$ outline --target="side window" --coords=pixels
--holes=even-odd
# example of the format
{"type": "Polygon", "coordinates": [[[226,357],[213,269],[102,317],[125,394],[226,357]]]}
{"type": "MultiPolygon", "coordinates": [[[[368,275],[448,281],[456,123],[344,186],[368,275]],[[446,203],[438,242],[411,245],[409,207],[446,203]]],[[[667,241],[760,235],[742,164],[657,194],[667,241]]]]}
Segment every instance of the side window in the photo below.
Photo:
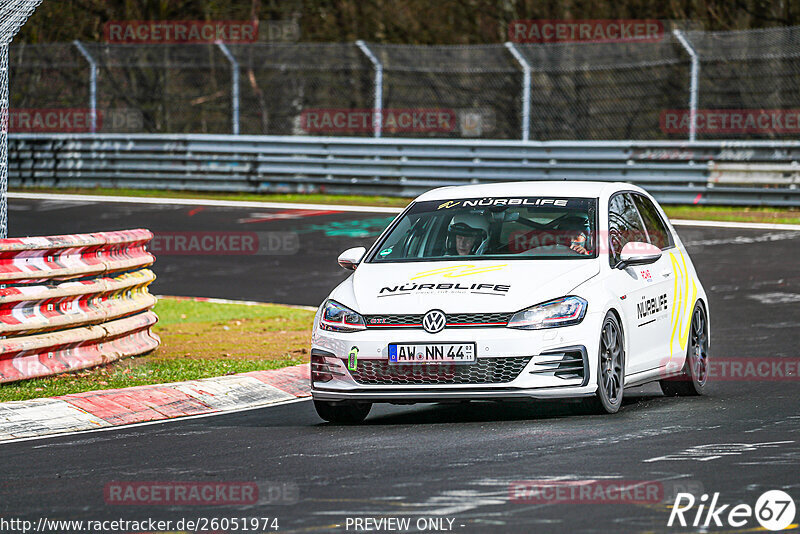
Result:
{"type": "Polygon", "coordinates": [[[621,251],[625,244],[636,241],[641,242],[646,241],[646,235],[643,224],[635,205],[629,193],[621,193],[612,197],[609,204],[609,255],[612,265],[618,261],[621,251]]]}
{"type": "Polygon", "coordinates": [[[633,197],[634,201],[643,220],[649,237],[649,242],[663,250],[670,247],[674,244],[670,233],[652,202],[647,198],[641,195],[635,194],[633,197]]]}

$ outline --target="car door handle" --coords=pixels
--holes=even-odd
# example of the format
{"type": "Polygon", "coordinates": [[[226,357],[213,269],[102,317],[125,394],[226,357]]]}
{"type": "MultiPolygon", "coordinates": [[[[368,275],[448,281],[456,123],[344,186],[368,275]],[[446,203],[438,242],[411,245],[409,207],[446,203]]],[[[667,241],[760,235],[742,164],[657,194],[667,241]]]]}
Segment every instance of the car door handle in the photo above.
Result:
{"type": "Polygon", "coordinates": [[[672,271],[670,270],[665,270],[661,272],[662,277],[668,278],[669,277],[672,275],[672,271]]]}

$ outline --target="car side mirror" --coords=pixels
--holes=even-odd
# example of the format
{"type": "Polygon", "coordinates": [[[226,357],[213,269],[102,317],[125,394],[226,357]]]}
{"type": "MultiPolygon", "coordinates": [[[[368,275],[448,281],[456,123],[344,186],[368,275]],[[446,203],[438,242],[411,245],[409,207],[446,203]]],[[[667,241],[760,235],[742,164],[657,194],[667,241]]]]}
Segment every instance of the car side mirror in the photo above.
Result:
{"type": "Polygon", "coordinates": [[[366,252],[366,247],[355,247],[346,250],[339,255],[338,262],[341,267],[348,270],[355,270],[358,264],[362,259],[366,252]]]}
{"type": "Polygon", "coordinates": [[[620,261],[615,268],[623,269],[629,266],[653,264],[661,258],[662,252],[659,248],[651,244],[640,242],[629,242],[623,246],[620,256],[620,261]]]}

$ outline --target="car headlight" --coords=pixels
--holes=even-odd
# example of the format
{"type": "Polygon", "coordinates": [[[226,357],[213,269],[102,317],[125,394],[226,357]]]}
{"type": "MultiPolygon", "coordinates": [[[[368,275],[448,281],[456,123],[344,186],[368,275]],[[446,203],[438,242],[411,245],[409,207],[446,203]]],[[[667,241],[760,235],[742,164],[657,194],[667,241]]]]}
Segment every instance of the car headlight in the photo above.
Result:
{"type": "Polygon", "coordinates": [[[568,326],[580,323],[584,318],[587,307],[587,300],[574,296],[567,296],[540,304],[515,313],[506,325],[511,328],[530,329],[541,329],[568,326]]]}
{"type": "Polygon", "coordinates": [[[332,300],[327,300],[324,306],[320,320],[320,327],[322,330],[342,332],[351,332],[366,329],[364,318],[359,314],[351,309],[332,300]]]}

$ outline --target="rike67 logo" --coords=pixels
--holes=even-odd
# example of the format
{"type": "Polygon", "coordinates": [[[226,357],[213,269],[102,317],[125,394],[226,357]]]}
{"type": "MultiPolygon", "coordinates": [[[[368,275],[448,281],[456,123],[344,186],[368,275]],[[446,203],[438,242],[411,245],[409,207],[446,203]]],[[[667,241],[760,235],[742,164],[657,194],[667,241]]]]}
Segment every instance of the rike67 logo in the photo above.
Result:
{"type": "Polygon", "coordinates": [[[711,526],[721,527],[726,526],[737,528],[748,526],[755,527],[753,520],[768,531],[779,531],[789,528],[793,523],[796,512],[795,503],[791,496],[782,490],[771,490],[762,494],[757,500],[754,507],[744,503],[740,503],[735,505],[718,503],[720,495],[717,491],[709,498],[709,494],[703,494],[698,500],[691,493],[677,493],[667,525],[671,527],[700,527],[704,530],[711,526]]]}

